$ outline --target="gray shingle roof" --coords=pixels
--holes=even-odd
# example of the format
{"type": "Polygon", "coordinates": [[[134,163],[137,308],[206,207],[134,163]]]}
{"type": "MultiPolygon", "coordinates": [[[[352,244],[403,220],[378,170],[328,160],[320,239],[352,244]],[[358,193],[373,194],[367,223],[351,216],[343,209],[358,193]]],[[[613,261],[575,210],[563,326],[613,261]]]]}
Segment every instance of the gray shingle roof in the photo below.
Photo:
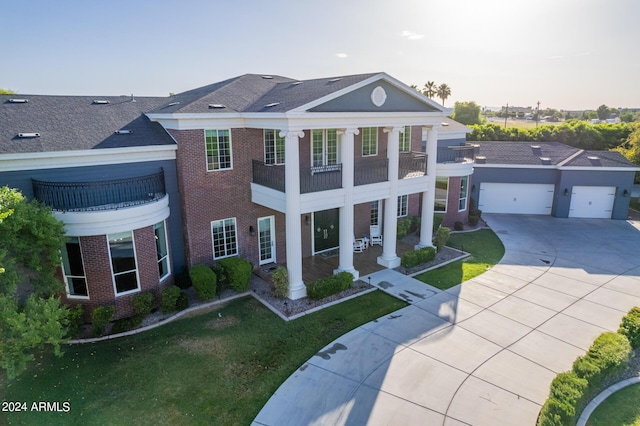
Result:
{"type": "Polygon", "coordinates": [[[357,75],[306,80],[296,80],[281,76],[271,75],[266,78],[262,75],[247,74],[217,83],[177,94],[167,99],[164,105],[151,111],[151,113],[198,113],[215,112],[219,113],[228,112],[285,112],[293,109],[367,79],[381,73],[370,73],[357,75]],[[222,108],[211,108],[210,105],[222,106],[222,108]]]}
{"type": "Polygon", "coordinates": [[[151,122],[143,113],[166,103],[166,97],[138,97],[134,103],[129,96],[104,97],[88,96],[14,95],[0,95],[0,154],[14,153],[63,151],[176,144],[158,123],[151,122]],[[25,132],[39,133],[40,137],[28,138],[20,138],[17,134],[25,132]],[[123,129],[133,130],[131,134],[121,135],[114,132],[123,129]],[[9,99],[27,99],[28,103],[11,103],[9,99]],[[105,100],[109,102],[105,104],[94,104],[93,100],[105,100]]]}
{"type": "Polygon", "coordinates": [[[624,158],[620,153],[608,151],[586,151],[557,142],[525,142],[482,141],[473,143],[479,145],[479,150],[476,156],[476,164],[526,165],[581,167],[638,167],[624,158]],[[485,160],[478,160],[478,156],[487,158],[485,160]],[[594,159],[588,157],[599,157],[594,159]]]}

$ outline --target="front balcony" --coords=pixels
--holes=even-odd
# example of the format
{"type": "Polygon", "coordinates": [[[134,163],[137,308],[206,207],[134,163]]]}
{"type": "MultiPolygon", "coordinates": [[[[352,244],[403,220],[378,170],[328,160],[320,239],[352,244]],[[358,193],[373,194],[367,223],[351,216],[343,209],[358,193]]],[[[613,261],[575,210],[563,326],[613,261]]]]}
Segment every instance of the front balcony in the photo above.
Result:
{"type": "Polygon", "coordinates": [[[35,198],[47,205],[55,211],[66,212],[83,212],[107,210],[115,210],[159,201],[166,196],[164,173],[161,171],[155,174],[138,177],[99,181],[79,182],[57,182],[32,180],[35,198]]]}
{"type": "Polygon", "coordinates": [[[473,162],[475,158],[475,146],[471,144],[467,144],[460,146],[438,147],[437,152],[437,163],[460,163],[473,162]]]}
{"type": "MultiPolygon", "coordinates": [[[[300,193],[305,194],[342,188],[342,164],[314,167],[300,167],[300,193]]],[[[369,185],[388,181],[388,158],[361,158],[354,163],[354,186],[369,185]]],[[[253,183],[285,193],[285,165],[268,165],[260,161],[253,160],[252,170],[253,174],[253,183]]],[[[400,155],[398,179],[407,179],[426,175],[427,169],[427,158],[426,154],[413,152],[400,155]]]]}

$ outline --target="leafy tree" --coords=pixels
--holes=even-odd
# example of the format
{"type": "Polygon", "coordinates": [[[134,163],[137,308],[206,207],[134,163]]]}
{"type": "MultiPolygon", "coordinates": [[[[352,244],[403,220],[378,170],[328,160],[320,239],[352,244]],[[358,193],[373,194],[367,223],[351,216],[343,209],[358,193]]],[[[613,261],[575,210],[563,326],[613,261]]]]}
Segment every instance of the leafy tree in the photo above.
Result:
{"type": "Polygon", "coordinates": [[[456,102],[455,104],[454,111],[452,117],[455,120],[463,124],[468,125],[479,124],[481,123],[481,119],[480,115],[481,109],[475,102],[471,101],[472,102],[456,102]]]}
{"type": "Polygon", "coordinates": [[[444,107],[444,103],[447,98],[451,95],[451,91],[450,87],[446,84],[442,83],[437,89],[437,96],[442,100],[442,104],[444,107]]]}
{"type": "Polygon", "coordinates": [[[0,305],[0,366],[7,371],[8,377],[12,378],[24,371],[28,361],[33,359],[33,352],[52,344],[55,354],[60,355],[60,346],[66,333],[67,319],[67,310],[54,295],[62,289],[62,284],[54,275],[60,264],[59,252],[64,242],[64,231],[62,223],[56,220],[47,207],[36,201],[28,202],[19,191],[6,187],[0,187],[0,305]],[[18,288],[24,284],[32,287],[31,295],[24,302],[20,300],[18,288]]]}
{"type": "Polygon", "coordinates": [[[604,105],[599,106],[596,111],[599,119],[601,120],[605,120],[609,118],[610,116],[610,110],[607,106],[603,104],[604,105]]]}
{"type": "Polygon", "coordinates": [[[426,82],[422,91],[424,95],[430,98],[432,98],[436,95],[437,91],[436,84],[432,81],[428,81],[427,84],[426,82]]]}
{"type": "Polygon", "coordinates": [[[636,116],[633,113],[629,112],[625,112],[620,115],[621,122],[632,122],[636,120],[636,116]]]}
{"type": "Polygon", "coordinates": [[[8,89],[4,89],[0,88],[0,94],[14,94],[17,93],[13,91],[8,89]]]}
{"type": "Polygon", "coordinates": [[[616,148],[616,152],[617,151],[621,153],[630,161],[635,164],[640,165],[640,125],[635,125],[634,130],[630,134],[626,140],[625,143],[616,148]]]}

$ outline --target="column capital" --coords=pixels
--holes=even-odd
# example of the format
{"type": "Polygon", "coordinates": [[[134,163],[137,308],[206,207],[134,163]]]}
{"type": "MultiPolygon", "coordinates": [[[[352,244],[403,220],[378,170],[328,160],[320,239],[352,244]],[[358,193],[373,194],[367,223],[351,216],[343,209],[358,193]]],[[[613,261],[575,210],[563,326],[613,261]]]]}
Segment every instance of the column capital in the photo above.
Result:
{"type": "Polygon", "coordinates": [[[304,132],[302,131],[282,130],[279,132],[279,136],[283,138],[292,137],[303,138],[304,136],[304,132]]]}
{"type": "Polygon", "coordinates": [[[431,124],[433,125],[429,125],[423,126],[424,131],[425,130],[432,131],[437,131],[441,129],[443,125],[439,124],[431,124]]]}
{"type": "Polygon", "coordinates": [[[405,129],[405,126],[389,126],[383,128],[383,132],[386,133],[396,132],[397,133],[404,133],[405,129]]]}
{"type": "Polygon", "coordinates": [[[343,128],[337,129],[337,134],[340,135],[346,134],[347,135],[358,135],[360,132],[358,128],[357,127],[355,128],[343,128]]]}

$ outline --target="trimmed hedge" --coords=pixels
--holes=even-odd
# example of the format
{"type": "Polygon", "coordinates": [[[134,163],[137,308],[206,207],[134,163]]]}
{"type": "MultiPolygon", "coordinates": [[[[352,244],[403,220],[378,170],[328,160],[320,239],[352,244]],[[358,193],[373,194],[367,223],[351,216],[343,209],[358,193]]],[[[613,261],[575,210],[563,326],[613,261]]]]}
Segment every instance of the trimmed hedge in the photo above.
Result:
{"type": "Polygon", "coordinates": [[[163,313],[167,313],[172,312],[176,310],[176,304],[178,299],[180,295],[180,288],[174,285],[173,285],[162,290],[161,295],[161,308],[163,313]]]}
{"type": "Polygon", "coordinates": [[[330,277],[319,279],[311,283],[307,287],[307,298],[314,300],[319,300],[348,289],[352,287],[354,278],[352,274],[348,272],[341,272],[330,277]]]}
{"type": "Polygon", "coordinates": [[[434,238],[434,242],[436,246],[438,251],[441,251],[448,241],[450,236],[450,228],[446,227],[440,227],[436,232],[436,234],[434,238]]]}
{"type": "Polygon", "coordinates": [[[145,291],[134,295],[131,300],[133,307],[135,315],[143,318],[151,313],[154,307],[154,295],[149,291],[145,291]]]}
{"type": "Polygon", "coordinates": [[[92,317],[93,335],[98,336],[102,335],[105,331],[106,327],[111,320],[115,312],[115,308],[112,306],[101,306],[94,309],[92,313],[92,317]]]}
{"type": "Polygon", "coordinates": [[[245,259],[237,257],[230,257],[219,260],[218,264],[221,266],[229,286],[236,291],[243,292],[247,290],[250,282],[253,268],[252,263],[245,259]]]}
{"type": "Polygon", "coordinates": [[[632,348],[637,349],[640,345],[640,307],[633,307],[628,313],[622,320],[618,332],[626,336],[631,344],[632,348]]]}
{"type": "MultiPolygon", "coordinates": [[[[549,396],[542,408],[537,422],[537,426],[549,426],[574,425],[579,415],[577,409],[583,405],[583,400],[589,395],[588,391],[598,388],[605,378],[616,372],[628,362],[631,352],[631,346],[627,337],[621,333],[605,332],[596,338],[585,355],[577,358],[573,364],[572,371],[559,374],[552,382],[549,396]]],[[[635,315],[631,310],[623,320],[624,324],[627,317],[635,315]]]]}
{"type": "Polygon", "coordinates": [[[188,308],[189,306],[189,302],[187,294],[184,292],[180,292],[179,296],[176,302],[176,306],[175,307],[177,311],[182,311],[188,308]]]}
{"type": "Polygon", "coordinates": [[[401,265],[406,268],[411,268],[416,266],[430,261],[434,259],[436,255],[435,248],[431,247],[426,247],[421,249],[412,251],[406,252],[401,256],[401,265]]]}
{"type": "Polygon", "coordinates": [[[194,289],[197,296],[200,300],[205,301],[212,299],[216,293],[216,288],[217,278],[215,273],[208,267],[204,265],[195,265],[189,270],[189,274],[194,289]]]}
{"type": "Polygon", "coordinates": [[[289,280],[287,271],[284,267],[280,266],[272,273],[272,282],[274,289],[274,295],[279,298],[286,298],[288,294],[289,290],[289,280]]]}

